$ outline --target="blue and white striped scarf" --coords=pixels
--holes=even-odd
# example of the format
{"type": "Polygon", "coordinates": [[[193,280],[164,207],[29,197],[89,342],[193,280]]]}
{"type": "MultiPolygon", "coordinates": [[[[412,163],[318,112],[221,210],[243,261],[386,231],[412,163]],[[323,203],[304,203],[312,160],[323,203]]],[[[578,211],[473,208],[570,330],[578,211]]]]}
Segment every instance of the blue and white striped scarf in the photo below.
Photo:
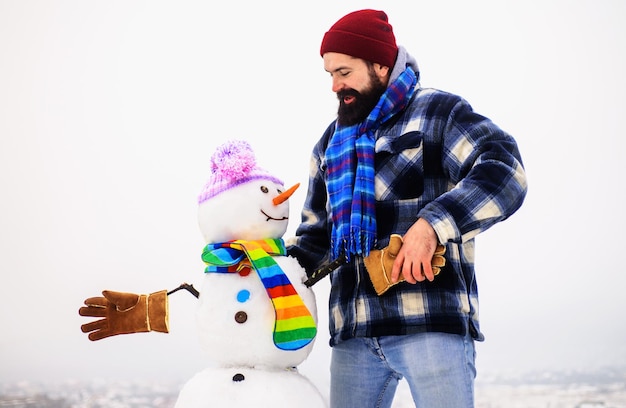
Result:
{"type": "Polygon", "coordinates": [[[374,167],[375,141],[374,133],[376,129],[394,115],[406,107],[414,92],[417,79],[415,72],[408,66],[388,87],[366,119],[359,124],[348,126],[338,126],[330,140],[326,152],[328,168],[328,179],[327,183],[332,219],[331,249],[333,257],[337,258],[343,253],[349,260],[352,254],[367,256],[376,240],[376,225],[374,181],[375,175],[374,167]]]}

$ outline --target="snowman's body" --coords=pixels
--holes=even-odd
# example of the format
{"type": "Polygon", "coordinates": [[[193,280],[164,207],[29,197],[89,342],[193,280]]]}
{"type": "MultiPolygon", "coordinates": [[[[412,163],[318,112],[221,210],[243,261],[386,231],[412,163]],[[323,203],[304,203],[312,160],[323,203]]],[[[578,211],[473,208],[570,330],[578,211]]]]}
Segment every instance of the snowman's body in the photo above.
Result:
{"type": "MultiPolygon", "coordinates": [[[[229,274],[209,273],[205,276],[200,292],[199,304],[196,318],[201,345],[211,361],[222,366],[263,366],[273,368],[287,368],[296,367],[307,358],[313,346],[313,342],[297,350],[287,351],[277,348],[273,341],[272,332],[275,320],[274,308],[259,277],[255,271],[246,270],[243,274],[235,273],[229,274]]],[[[313,292],[302,283],[304,272],[294,257],[276,256],[274,259],[288,277],[317,321],[315,298],[313,292]]]]}
{"type": "MultiPolygon", "coordinates": [[[[213,365],[200,372],[185,384],[178,398],[176,408],[233,407],[281,407],[286,406],[325,407],[326,403],[317,388],[295,368],[307,358],[313,346],[313,341],[295,350],[279,349],[272,338],[277,313],[256,269],[244,266],[240,272],[222,273],[205,273],[201,287],[197,315],[197,324],[200,343],[213,365]]],[[[251,241],[282,237],[287,227],[289,211],[288,201],[277,202],[275,198],[285,191],[283,183],[255,167],[243,182],[230,182],[225,185],[218,174],[213,176],[199,200],[199,222],[201,231],[208,244],[240,240],[251,241]]],[[[280,255],[271,257],[289,280],[313,318],[317,322],[315,295],[304,283],[306,274],[295,258],[280,255]]],[[[237,156],[228,149],[225,156],[237,156]]],[[[214,168],[224,164],[220,162],[214,168]]],[[[225,165],[233,166],[239,163],[225,165]]]]}
{"type": "Polygon", "coordinates": [[[306,408],[326,407],[326,403],[317,389],[307,378],[296,371],[263,368],[237,367],[230,368],[217,367],[206,369],[198,373],[186,383],[179,395],[175,408],[214,408],[250,407],[267,408],[291,407],[306,408]],[[244,377],[244,381],[233,381],[233,372],[244,377]]]}
{"type": "MultiPolygon", "coordinates": [[[[298,372],[296,367],[308,357],[314,342],[296,351],[279,350],[272,341],[272,330],[274,322],[274,310],[256,273],[252,271],[246,276],[235,274],[208,274],[204,277],[197,314],[197,322],[201,344],[215,366],[207,368],[197,374],[186,383],[179,396],[176,408],[239,407],[325,407],[326,403],[320,392],[309,379],[298,372]]],[[[315,298],[312,292],[301,283],[304,272],[295,259],[290,257],[275,257],[277,262],[292,282],[311,311],[315,313],[315,298]]]]}

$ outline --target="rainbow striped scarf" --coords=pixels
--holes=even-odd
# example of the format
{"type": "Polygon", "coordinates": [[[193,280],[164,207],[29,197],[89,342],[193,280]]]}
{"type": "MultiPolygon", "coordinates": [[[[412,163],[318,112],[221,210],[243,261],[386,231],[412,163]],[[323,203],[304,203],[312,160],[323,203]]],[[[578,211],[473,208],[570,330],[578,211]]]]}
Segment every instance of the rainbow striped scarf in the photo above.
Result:
{"type": "Polygon", "coordinates": [[[205,272],[230,273],[239,271],[248,261],[261,280],[274,307],[275,313],[275,324],[273,332],[273,341],[277,348],[284,350],[297,350],[309,344],[316,335],[316,324],[310,312],[284,272],[272,257],[272,255],[286,256],[286,251],[283,239],[267,239],[254,241],[236,240],[220,243],[209,244],[204,248],[202,259],[207,265],[205,272]]]}

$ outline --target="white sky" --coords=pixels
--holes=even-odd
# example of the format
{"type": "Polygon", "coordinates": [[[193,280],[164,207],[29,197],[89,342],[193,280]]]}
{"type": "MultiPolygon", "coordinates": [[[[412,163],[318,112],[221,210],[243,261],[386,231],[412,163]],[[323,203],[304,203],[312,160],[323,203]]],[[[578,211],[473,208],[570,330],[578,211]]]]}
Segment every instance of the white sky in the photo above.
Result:
{"type": "MultiPolygon", "coordinates": [[[[626,323],[623,297],[626,272],[622,259],[626,226],[619,190],[625,176],[623,128],[626,61],[626,1],[396,1],[238,2],[109,0],[105,2],[0,0],[0,375],[0,381],[102,377],[187,379],[208,364],[200,351],[193,321],[195,299],[184,293],[171,296],[171,332],[167,335],[155,333],[116,337],[92,344],[79,329],[87,320],[76,313],[84,299],[107,289],[144,293],[173,288],[184,281],[199,285],[204,267],[200,259],[203,242],[196,223],[196,196],[208,176],[209,158],[216,146],[229,139],[248,139],[260,163],[290,184],[306,183],[309,152],[335,113],[337,103],[317,50],[324,32],[343,14],[366,6],[387,10],[398,40],[419,61],[423,85],[457,93],[517,138],[528,173],[530,188],[524,207],[510,219],[477,238],[477,269],[481,300],[481,321],[487,340],[478,346],[478,372],[587,367],[626,363],[626,323]]],[[[324,391],[327,386],[328,346],[326,307],[328,286],[316,285],[321,329],[314,351],[300,369],[324,391]]],[[[290,236],[297,225],[305,187],[291,199],[290,236]]]]}

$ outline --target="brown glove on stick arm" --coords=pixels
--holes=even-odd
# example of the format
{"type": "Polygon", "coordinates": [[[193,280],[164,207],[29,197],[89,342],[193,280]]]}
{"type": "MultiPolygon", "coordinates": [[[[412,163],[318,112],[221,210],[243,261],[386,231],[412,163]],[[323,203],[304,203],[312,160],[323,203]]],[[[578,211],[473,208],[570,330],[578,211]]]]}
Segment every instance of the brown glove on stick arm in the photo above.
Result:
{"type": "Polygon", "coordinates": [[[80,308],[78,313],[82,316],[102,317],[103,319],[84,324],[80,329],[85,333],[89,333],[88,338],[93,341],[116,335],[153,331],[168,333],[168,300],[167,291],[164,290],[147,295],[142,295],[104,290],[102,293],[104,297],[93,297],[85,300],[85,306],[80,308]]]}
{"type": "MultiPolygon", "coordinates": [[[[388,246],[379,250],[371,250],[369,255],[363,259],[369,275],[376,292],[379,296],[386,292],[390,287],[405,280],[402,274],[399,275],[397,282],[393,283],[391,277],[393,264],[402,245],[402,236],[393,233],[390,237],[390,241],[388,246]]],[[[445,265],[445,260],[444,256],[445,250],[445,246],[438,244],[431,261],[431,266],[435,276],[439,274],[441,270],[445,265]]]]}

